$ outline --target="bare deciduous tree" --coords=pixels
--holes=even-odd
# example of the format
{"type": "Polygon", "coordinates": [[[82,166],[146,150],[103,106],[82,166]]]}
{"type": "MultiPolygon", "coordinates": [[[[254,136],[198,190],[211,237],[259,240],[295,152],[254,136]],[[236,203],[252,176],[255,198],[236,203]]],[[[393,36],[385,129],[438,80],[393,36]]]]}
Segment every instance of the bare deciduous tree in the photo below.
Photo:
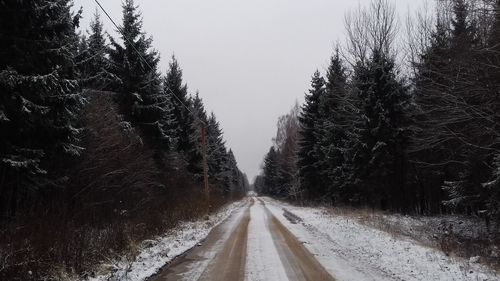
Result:
{"type": "Polygon", "coordinates": [[[371,54],[377,51],[387,54],[394,54],[393,48],[398,32],[397,19],[394,5],[390,4],[387,0],[375,0],[367,8],[360,6],[357,9],[346,14],[345,19],[345,24],[347,35],[346,49],[348,58],[347,61],[354,65],[359,62],[364,63],[371,54]]]}

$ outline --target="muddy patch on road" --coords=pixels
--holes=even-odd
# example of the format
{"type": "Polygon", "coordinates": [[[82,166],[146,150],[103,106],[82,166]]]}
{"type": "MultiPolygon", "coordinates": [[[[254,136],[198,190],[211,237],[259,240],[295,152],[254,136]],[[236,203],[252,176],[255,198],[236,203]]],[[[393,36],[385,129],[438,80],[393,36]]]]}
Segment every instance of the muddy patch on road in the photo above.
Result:
{"type": "Polygon", "coordinates": [[[220,280],[235,281],[244,280],[246,255],[247,249],[248,226],[250,221],[250,208],[247,208],[244,215],[236,228],[225,243],[223,248],[209,265],[200,279],[208,281],[213,280],[220,280]]]}
{"type": "Polygon", "coordinates": [[[246,239],[248,225],[250,218],[249,209],[254,204],[254,200],[248,200],[241,210],[232,214],[227,220],[214,228],[202,243],[186,252],[175,259],[156,274],[148,279],[148,281],[160,281],[201,280],[244,280],[240,277],[245,273],[239,273],[244,271],[246,252],[246,239]],[[231,256],[231,265],[225,266],[221,259],[225,256],[231,256]],[[220,271],[215,269],[223,267],[220,271]]]}

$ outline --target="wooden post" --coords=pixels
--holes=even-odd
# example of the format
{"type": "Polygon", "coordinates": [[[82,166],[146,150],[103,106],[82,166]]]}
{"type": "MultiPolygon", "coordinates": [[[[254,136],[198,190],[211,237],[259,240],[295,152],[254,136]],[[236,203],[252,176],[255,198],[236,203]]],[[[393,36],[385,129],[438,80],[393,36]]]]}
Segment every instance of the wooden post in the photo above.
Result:
{"type": "Polygon", "coordinates": [[[206,130],[205,127],[201,127],[201,138],[202,146],[203,162],[203,166],[204,186],[204,190],[206,203],[207,211],[210,212],[210,197],[209,190],[208,175],[207,154],[206,130]]]}

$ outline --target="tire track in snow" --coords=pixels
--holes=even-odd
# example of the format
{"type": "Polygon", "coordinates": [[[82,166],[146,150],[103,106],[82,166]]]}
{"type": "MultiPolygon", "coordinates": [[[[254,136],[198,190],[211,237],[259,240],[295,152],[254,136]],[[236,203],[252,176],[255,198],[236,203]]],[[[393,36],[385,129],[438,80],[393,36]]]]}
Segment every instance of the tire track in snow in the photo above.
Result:
{"type": "Polygon", "coordinates": [[[169,266],[163,269],[161,273],[153,278],[152,281],[176,280],[189,280],[239,281],[243,280],[252,281],[284,281],[288,280],[297,281],[333,281],[334,279],[292,233],[274,216],[261,199],[257,203],[255,198],[250,198],[250,203],[245,205],[225,222],[214,229],[208,236],[201,246],[192,249],[169,266]]]}
{"type": "Polygon", "coordinates": [[[301,280],[314,281],[318,280],[327,281],[334,281],[334,279],[317,260],[302,244],[268,209],[263,201],[258,199],[265,210],[269,227],[272,237],[281,259],[285,267],[289,280],[301,280]]]}

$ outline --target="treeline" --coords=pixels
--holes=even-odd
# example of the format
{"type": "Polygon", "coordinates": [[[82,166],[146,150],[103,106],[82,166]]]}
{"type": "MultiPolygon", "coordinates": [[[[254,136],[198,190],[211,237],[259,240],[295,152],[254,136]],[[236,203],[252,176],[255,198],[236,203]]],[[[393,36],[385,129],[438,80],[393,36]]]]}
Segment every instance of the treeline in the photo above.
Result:
{"type": "Polygon", "coordinates": [[[82,35],[77,31],[83,10],[73,13],[71,0],[16,1],[0,1],[0,280],[48,280],[56,273],[84,274],[100,261],[127,251],[141,240],[163,232],[183,219],[192,219],[244,195],[248,186],[246,176],[238,168],[233,152],[225,146],[222,130],[214,114],[208,114],[198,93],[192,96],[182,78],[182,70],[174,57],[164,76],[158,70],[159,54],[152,47],[153,40],[143,30],[141,15],[133,0],[124,1],[120,38],[113,38],[106,33],[97,10],[88,32],[82,35]],[[210,201],[206,203],[203,191],[203,170],[201,136],[202,127],[206,130],[210,201]]]}
{"type": "Polygon", "coordinates": [[[262,172],[254,184],[260,193],[303,200],[319,200],[335,204],[366,206],[388,210],[422,214],[456,212],[500,219],[500,0],[457,0],[437,1],[435,17],[422,12],[407,20],[405,40],[397,36],[399,26],[394,8],[387,1],[376,0],[368,8],[361,8],[346,15],[347,43],[336,50],[324,77],[318,70],[312,77],[311,87],[298,114],[296,108],[279,122],[277,139],[265,158],[262,172]]]}

